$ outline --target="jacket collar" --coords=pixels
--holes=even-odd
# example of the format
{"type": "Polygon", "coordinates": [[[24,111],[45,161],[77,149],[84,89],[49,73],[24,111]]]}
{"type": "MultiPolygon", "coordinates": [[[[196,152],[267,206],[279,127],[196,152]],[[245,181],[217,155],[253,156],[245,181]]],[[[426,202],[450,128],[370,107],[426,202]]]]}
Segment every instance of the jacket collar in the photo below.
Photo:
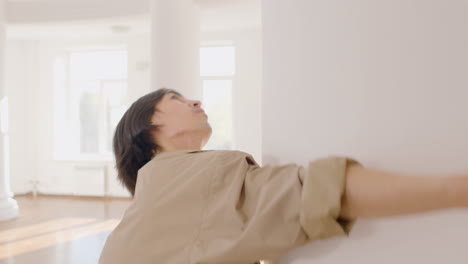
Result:
{"type": "Polygon", "coordinates": [[[210,151],[212,150],[199,150],[189,149],[187,150],[181,150],[166,152],[161,152],[156,154],[153,159],[157,159],[161,158],[172,157],[188,153],[193,153],[210,151]]]}

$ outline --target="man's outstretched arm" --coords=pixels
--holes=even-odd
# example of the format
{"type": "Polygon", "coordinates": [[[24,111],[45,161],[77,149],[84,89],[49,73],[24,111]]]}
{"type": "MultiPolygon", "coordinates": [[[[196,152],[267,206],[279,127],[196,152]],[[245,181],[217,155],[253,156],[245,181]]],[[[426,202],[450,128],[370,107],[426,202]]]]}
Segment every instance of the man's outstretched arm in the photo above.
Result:
{"type": "Polygon", "coordinates": [[[362,218],[369,218],[402,215],[447,208],[460,207],[468,207],[468,173],[464,175],[455,175],[423,177],[412,175],[406,175],[368,168],[353,164],[347,168],[347,172],[345,192],[343,198],[341,212],[340,216],[347,219],[362,218]]]}

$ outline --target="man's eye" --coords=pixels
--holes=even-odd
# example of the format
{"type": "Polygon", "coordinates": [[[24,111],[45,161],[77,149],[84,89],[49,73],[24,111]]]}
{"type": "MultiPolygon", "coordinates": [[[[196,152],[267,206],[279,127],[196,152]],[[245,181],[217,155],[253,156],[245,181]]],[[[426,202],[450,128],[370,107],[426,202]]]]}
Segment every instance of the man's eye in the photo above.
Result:
{"type": "Polygon", "coordinates": [[[172,99],[176,99],[182,101],[182,97],[178,96],[179,95],[176,95],[172,96],[172,99]]]}

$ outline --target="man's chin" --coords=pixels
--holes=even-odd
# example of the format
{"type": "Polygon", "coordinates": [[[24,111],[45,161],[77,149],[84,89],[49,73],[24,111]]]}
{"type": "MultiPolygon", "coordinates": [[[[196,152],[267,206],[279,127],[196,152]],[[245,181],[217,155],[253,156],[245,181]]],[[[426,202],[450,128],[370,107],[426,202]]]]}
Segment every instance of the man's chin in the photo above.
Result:
{"type": "Polygon", "coordinates": [[[206,135],[206,141],[204,142],[208,142],[212,135],[212,129],[210,125],[208,124],[207,130],[206,133],[207,137],[206,135]]]}

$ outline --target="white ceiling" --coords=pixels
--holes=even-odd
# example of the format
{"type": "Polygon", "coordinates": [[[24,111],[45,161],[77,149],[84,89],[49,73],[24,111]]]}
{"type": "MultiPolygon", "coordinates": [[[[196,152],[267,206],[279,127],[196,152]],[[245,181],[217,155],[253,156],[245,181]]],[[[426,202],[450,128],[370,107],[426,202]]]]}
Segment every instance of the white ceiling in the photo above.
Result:
{"type": "MultiPolygon", "coordinates": [[[[26,39],[48,38],[110,36],[116,33],[110,28],[115,25],[129,27],[129,32],[120,34],[150,33],[150,27],[149,0],[7,0],[7,16],[8,22],[7,29],[8,37],[26,39]]],[[[252,28],[257,28],[261,27],[260,0],[193,0],[201,7],[201,25],[202,31],[215,31],[236,30],[252,28]]]]}
{"type": "Polygon", "coordinates": [[[150,30],[149,16],[131,16],[127,17],[109,18],[102,19],[82,20],[72,21],[32,23],[10,24],[7,27],[7,35],[8,39],[68,39],[93,38],[111,37],[113,36],[141,34],[149,34],[150,30]],[[112,28],[113,26],[129,28],[127,32],[114,32],[112,28]]]}
{"type": "Polygon", "coordinates": [[[88,19],[100,19],[108,17],[129,16],[141,15],[149,13],[149,0],[8,0],[6,7],[7,22],[15,24],[24,23],[55,22],[88,19]]]}
{"type": "Polygon", "coordinates": [[[211,31],[234,30],[249,28],[261,28],[261,0],[197,0],[201,8],[201,23],[202,31],[211,31]]]}

